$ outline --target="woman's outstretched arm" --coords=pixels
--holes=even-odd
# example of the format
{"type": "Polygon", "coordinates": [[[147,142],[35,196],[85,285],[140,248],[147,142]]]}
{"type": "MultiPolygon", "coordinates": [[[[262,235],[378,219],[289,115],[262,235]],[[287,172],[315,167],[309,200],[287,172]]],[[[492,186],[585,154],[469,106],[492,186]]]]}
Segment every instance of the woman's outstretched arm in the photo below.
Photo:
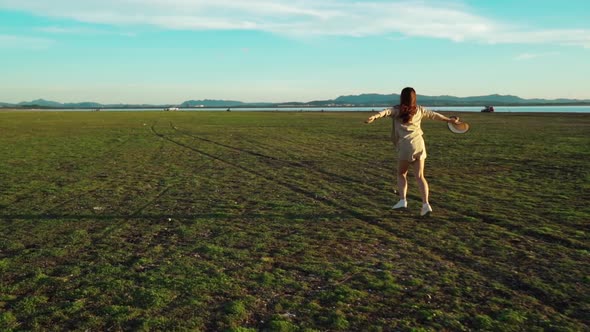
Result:
{"type": "Polygon", "coordinates": [[[458,117],[447,117],[439,113],[425,109],[424,110],[424,114],[426,118],[436,120],[447,122],[451,122],[452,123],[457,124],[460,122],[458,117]]]}
{"type": "Polygon", "coordinates": [[[375,120],[384,117],[391,116],[393,111],[393,108],[391,107],[389,108],[387,108],[380,112],[370,117],[364,122],[368,124],[371,123],[375,120]]]}

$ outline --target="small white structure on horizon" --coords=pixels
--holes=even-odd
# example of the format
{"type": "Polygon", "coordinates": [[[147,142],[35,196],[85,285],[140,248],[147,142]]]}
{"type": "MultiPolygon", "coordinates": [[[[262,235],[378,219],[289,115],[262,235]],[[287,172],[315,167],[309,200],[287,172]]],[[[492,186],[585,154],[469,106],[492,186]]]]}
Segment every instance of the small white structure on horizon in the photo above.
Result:
{"type": "Polygon", "coordinates": [[[180,109],[177,107],[169,107],[164,109],[166,111],[177,111],[180,109]]]}

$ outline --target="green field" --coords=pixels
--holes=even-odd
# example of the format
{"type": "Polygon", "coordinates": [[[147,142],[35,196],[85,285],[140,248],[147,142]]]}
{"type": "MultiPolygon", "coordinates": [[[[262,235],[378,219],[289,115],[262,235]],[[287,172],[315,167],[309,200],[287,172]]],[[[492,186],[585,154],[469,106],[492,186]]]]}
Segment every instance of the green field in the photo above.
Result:
{"type": "Polygon", "coordinates": [[[0,330],[82,330],[101,331],[140,330],[249,331],[410,331],[471,330],[512,331],[578,331],[590,329],[590,114],[462,114],[473,128],[466,135],[451,135],[443,122],[422,122],[429,154],[426,165],[434,214],[428,218],[419,218],[420,201],[414,178],[410,178],[409,209],[400,213],[389,208],[397,199],[393,192],[395,157],[389,137],[391,122],[384,119],[367,126],[362,123],[369,113],[204,112],[0,112],[0,330]]]}

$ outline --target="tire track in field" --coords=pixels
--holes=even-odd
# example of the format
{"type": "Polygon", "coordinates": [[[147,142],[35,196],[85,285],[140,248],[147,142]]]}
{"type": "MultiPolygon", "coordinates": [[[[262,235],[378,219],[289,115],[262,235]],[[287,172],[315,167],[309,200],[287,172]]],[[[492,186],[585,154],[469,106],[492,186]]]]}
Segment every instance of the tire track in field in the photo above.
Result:
{"type": "MultiPolygon", "coordinates": [[[[77,216],[75,214],[71,215],[58,214],[56,211],[71,203],[79,200],[84,197],[91,195],[102,190],[111,188],[112,183],[107,181],[100,181],[91,188],[84,191],[42,210],[38,213],[39,217],[54,218],[52,217],[61,216],[69,218],[77,216]]],[[[114,154],[121,155],[123,154],[122,148],[131,140],[131,136],[129,138],[113,147],[99,156],[94,157],[90,163],[95,163],[103,161],[108,155],[111,159],[114,154]]],[[[149,199],[148,203],[143,204],[124,217],[126,218],[131,218],[140,214],[145,208],[159,199],[170,190],[171,186],[167,186],[164,190],[161,190],[154,198],[149,199]]],[[[164,146],[163,141],[157,152],[153,153],[150,159],[150,163],[162,158],[161,156],[164,146]]],[[[104,214],[95,212],[92,206],[85,204],[80,206],[91,212],[97,218],[101,218],[104,214]]],[[[98,177],[105,172],[104,168],[85,177],[90,178],[94,178],[98,177]]],[[[135,166],[128,170],[130,171],[138,170],[145,166],[140,163],[134,163],[135,166]]],[[[19,214],[11,213],[9,216],[15,219],[19,214]]]]}
{"type": "Polygon", "coordinates": [[[355,184],[355,185],[363,187],[372,191],[377,191],[374,187],[366,185],[365,183],[356,179],[346,176],[323,170],[295,161],[287,161],[261,153],[239,148],[201,137],[186,131],[180,130],[170,122],[171,128],[175,131],[197,140],[203,141],[215,145],[228,149],[254,156],[255,157],[270,161],[280,165],[294,167],[307,170],[311,170],[314,172],[346,182],[355,184]]]}
{"type": "MultiPolygon", "coordinates": [[[[335,153],[329,155],[340,155],[346,158],[335,158],[336,160],[340,160],[342,164],[350,164],[350,159],[358,161],[358,164],[370,164],[368,167],[362,166],[361,167],[363,173],[380,179],[384,177],[384,173],[389,174],[392,178],[394,184],[396,180],[395,170],[392,168],[380,166],[379,164],[372,164],[368,161],[354,156],[353,155],[337,151],[331,151],[335,153]],[[379,169],[383,170],[384,172],[379,174],[379,169]]],[[[317,156],[327,151],[324,149],[300,142],[292,139],[288,139],[284,137],[279,138],[274,138],[275,141],[280,141],[293,144],[298,147],[295,149],[291,149],[291,151],[304,153],[305,152],[311,152],[311,154],[317,156]]],[[[387,184],[388,192],[394,195],[398,195],[397,189],[390,184],[387,184]]],[[[409,192],[408,196],[419,201],[421,198],[409,192]]],[[[371,188],[375,188],[376,191],[379,191],[378,186],[371,186],[371,188]]],[[[260,144],[257,140],[252,144],[260,144]]],[[[274,146],[270,146],[269,149],[274,149],[274,146]]],[[[379,187],[383,184],[379,183],[379,187]]],[[[387,182],[391,184],[391,181],[387,182]]]]}
{"type": "MultiPolygon", "coordinates": [[[[343,164],[350,164],[350,159],[357,161],[364,174],[381,179],[387,174],[391,177],[393,182],[387,181],[389,183],[395,183],[396,179],[395,170],[392,164],[391,167],[385,167],[380,164],[382,163],[373,163],[366,159],[359,158],[351,154],[338,151],[331,151],[330,157],[336,155],[341,157],[333,158],[340,161],[343,164]]],[[[279,141],[297,146],[297,148],[291,150],[291,151],[304,153],[307,152],[317,156],[323,154],[326,150],[314,145],[309,145],[308,142],[291,139],[282,136],[274,139],[275,141],[279,141]]],[[[398,192],[394,185],[388,184],[388,193],[398,196],[398,192]]],[[[407,193],[409,197],[418,200],[422,199],[420,197],[411,193],[407,193]]],[[[377,184],[371,188],[383,187],[382,183],[377,184]]],[[[396,162],[393,158],[392,163],[396,162]]]]}
{"type": "MultiPolygon", "coordinates": [[[[331,151],[335,153],[329,155],[337,155],[344,156],[344,158],[338,158],[335,160],[340,160],[342,164],[350,164],[350,159],[358,161],[358,164],[368,164],[368,167],[362,166],[361,167],[363,173],[380,179],[384,177],[384,173],[389,174],[392,178],[394,184],[396,180],[395,169],[393,167],[385,167],[378,164],[371,163],[370,161],[353,156],[353,155],[337,151],[331,151]],[[384,171],[379,174],[379,169],[384,171]]],[[[298,147],[295,149],[291,149],[291,151],[298,152],[311,152],[312,155],[319,155],[326,152],[326,150],[316,146],[310,145],[305,142],[298,141],[281,136],[280,138],[274,138],[275,140],[293,144],[298,147]]],[[[388,193],[398,196],[398,192],[394,185],[388,184],[388,193]]],[[[421,200],[421,197],[411,193],[408,193],[408,197],[412,198],[416,200],[421,200]]],[[[377,186],[370,186],[373,188],[377,188],[377,186]]],[[[381,187],[381,183],[379,183],[379,187],[381,187]]],[[[395,160],[391,159],[393,163],[395,160]]],[[[254,143],[258,145],[258,142],[254,143]]],[[[389,184],[392,181],[388,181],[389,184]]],[[[273,146],[272,148],[277,148],[273,146]]]]}
{"type": "Polygon", "coordinates": [[[151,128],[155,135],[176,145],[190,150],[194,152],[263,179],[326,205],[346,212],[351,216],[361,221],[384,230],[401,241],[417,247],[426,256],[434,260],[443,260],[458,266],[484,279],[491,285],[498,282],[518,295],[522,293],[537,299],[544,306],[562,314],[569,319],[573,319],[565,314],[567,299],[560,301],[540,288],[530,284],[518,276],[509,274],[504,271],[499,271],[495,262],[490,262],[484,257],[476,255],[472,257],[462,256],[440,247],[435,247],[432,241],[419,240],[412,236],[400,233],[400,229],[390,227],[377,217],[367,215],[353,208],[325,197],[317,196],[312,192],[288,182],[231,162],[180,141],[175,140],[157,131],[153,124],[151,128]]]}
{"type": "Polygon", "coordinates": [[[173,186],[168,186],[161,191],[153,198],[149,200],[148,201],[126,217],[127,218],[132,218],[138,216],[143,210],[152,205],[167,193],[172,187],[173,186]]]}
{"type": "MultiPolygon", "coordinates": [[[[335,155],[345,156],[342,158],[338,158],[346,163],[349,163],[351,159],[357,161],[359,164],[366,165],[361,167],[365,173],[372,175],[376,177],[382,177],[382,173],[375,172],[376,169],[380,169],[387,173],[393,174],[394,170],[389,168],[384,167],[380,165],[376,165],[369,160],[360,158],[346,153],[333,151],[335,155]]],[[[294,151],[310,151],[312,154],[317,155],[325,152],[325,150],[321,148],[310,145],[306,142],[298,141],[294,139],[282,136],[274,139],[279,140],[283,142],[290,143],[298,148],[294,151]]]]}
{"type": "MultiPolygon", "coordinates": [[[[111,155],[122,148],[125,144],[131,140],[131,137],[127,138],[127,139],[112,147],[103,153],[93,158],[82,167],[82,171],[91,167],[92,165],[105,159],[105,156],[111,155]]],[[[102,187],[96,187],[81,194],[71,198],[59,202],[53,206],[45,209],[40,212],[40,216],[45,214],[52,215],[51,211],[59,208],[79,198],[84,196],[85,194],[94,192],[100,189],[102,187]]],[[[18,198],[13,202],[6,206],[7,207],[15,205],[24,200],[37,197],[34,193],[39,189],[32,189],[18,198]]],[[[87,177],[95,178],[101,176],[102,171],[90,173],[87,177]]],[[[74,181],[69,183],[65,186],[61,187],[62,188],[69,186],[74,185],[79,181],[74,181]]]]}
{"type": "MultiPolygon", "coordinates": [[[[42,215],[54,215],[53,211],[57,210],[65,206],[70,203],[78,200],[83,197],[90,195],[96,192],[109,187],[110,183],[105,181],[101,181],[91,189],[85,191],[59,203],[51,207],[46,209],[39,214],[42,215]]],[[[109,151],[109,152],[102,154],[99,158],[95,158],[95,162],[100,162],[107,158],[105,156],[113,157],[113,152],[117,150],[114,148],[109,151]]],[[[104,173],[104,169],[100,170],[102,171],[95,172],[91,175],[88,176],[89,178],[94,177],[94,178],[104,173]]],[[[121,148],[131,140],[131,136],[129,138],[119,145],[118,144],[117,148],[121,148]]],[[[131,170],[139,169],[143,165],[136,164],[131,170]]],[[[93,211],[92,206],[87,206],[85,207],[91,211],[93,211]]],[[[122,155],[124,153],[119,151],[118,155],[122,155]]]]}
{"type": "MultiPolygon", "coordinates": [[[[224,148],[243,153],[284,166],[289,166],[304,170],[308,172],[311,170],[315,173],[322,174],[329,177],[332,177],[341,181],[329,181],[329,184],[340,183],[344,182],[351,183],[368,191],[375,192],[379,194],[381,193],[380,186],[375,186],[369,185],[362,181],[347,176],[316,168],[311,165],[302,162],[292,161],[288,161],[261,153],[245,149],[239,148],[201,137],[187,131],[180,130],[172,123],[170,123],[170,127],[175,131],[181,134],[183,134],[191,138],[220,146],[224,148]]],[[[387,192],[394,195],[398,194],[397,190],[394,189],[387,192]]],[[[420,200],[420,197],[409,194],[409,197],[420,200]]],[[[270,163],[264,163],[270,167],[275,166],[270,163]]],[[[323,181],[327,179],[324,177],[320,176],[323,181]]],[[[336,192],[332,187],[331,189],[336,192]]]]}
{"type": "MultiPolygon", "coordinates": [[[[449,208],[460,213],[461,216],[468,216],[488,225],[492,225],[503,229],[510,232],[514,232],[520,235],[536,240],[559,245],[572,249],[579,250],[590,250],[590,246],[585,244],[580,241],[575,240],[565,237],[541,232],[537,230],[538,224],[533,225],[536,227],[526,226],[528,224],[523,224],[512,222],[508,217],[497,217],[491,214],[487,214],[472,210],[466,210],[464,206],[460,204],[456,204],[453,206],[449,206],[449,208]]],[[[536,216],[541,220],[555,226],[556,225],[565,230],[572,232],[580,229],[568,224],[564,224],[546,219],[544,215],[540,216],[536,216]]],[[[508,212],[504,212],[506,215],[508,212]]]]}
{"type": "MultiPolygon", "coordinates": [[[[250,134],[246,137],[240,137],[240,141],[248,143],[255,148],[261,148],[266,151],[277,150],[277,146],[273,146],[268,144],[265,144],[256,139],[248,139],[248,137],[253,137],[250,134]]],[[[324,152],[326,151],[319,148],[310,148],[308,145],[306,150],[306,148],[288,149],[291,151],[280,150],[279,152],[286,154],[287,158],[291,158],[292,155],[297,155],[297,153],[288,153],[291,152],[300,152],[299,155],[302,155],[304,151],[314,151],[312,154],[317,157],[320,154],[317,152],[324,152]]],[[[377,177],[383,176],[371,170],[375,168],[363,168],[363,173],[377,177]]],[[[273,140],[276,141],[291,142],[297,144],[295,141],[291,141],[287,139],[273,137],[273,140]]],[[[349,159],[361,160],[353,156],[349,159]]],[[[348,156],[347,154],[339,152],[340,155],[348,156]]],[[[346,164],[349,164],[348,159],[346,159],[346,164]]],[[[386,169],[387,171],[393,172],[393,170],[386,169]]],[[[381,167],[381,169],[386,170],[385,168],[381,167]]],[[[342,157],[340,160],[344,160],[342,157]]]]}
{"type": "Polygon", "coordinates": [[[524,226],[516,225],[508,221],[500,219],[483,214],[470,211],[462,211],[461,214],[481,220],[481,222],[499,227],[509,231],[518,233],[520,235],[527,236],[538,240],[563,246],[569,248],[569,249],[590,251],[590,246],[584,244],[580,242],[546,233],[542,233],[533,229],[524,226]]]}
{"type": "Polygon", "coordinates": [[[183,148],[188,149],[201,155],[238,169],[250,174],[264,179],[272,183],[280,185],[294,192],[302,195],[312,200],[320,201],[327,200],[323,197],[317,195],[290,183],[273,177],[258,171],[253,170],[241,165],[234,163],[189,145],[183,142],[175,140],[165,135],[160,133],[152,126],[152,130],[155,135],[172,143],[183,148]]]}
{"type": "Polygon", "coordinates": [[[56,214],[52,212],[61,208],[72,202],[76,201],[85,196],[96,192],[103,188],[101,187],[103,186],[99,186],[92,189],[86,191],[68,199],[64,200],[53,206],[41,211],[38,215],[43,215],[52,216],[56,214]]]}
{"type": "MultiPolygon", "coordinates": [[[[288,161],[273,157],[265,154],[244,149],[225,144],[202,137],[193,134],[186,131],[180,130],[170,122],[170,127],[175,131],[194,139],[218,146],[241,153],[253,156],[257,158],[265,160],[278,165],[297,168],[307,171],[312,171],[317,174],[320,174],[322,179],[326,179],[322,176],[327,176],[329,181],[330,178],[340,180],[341,182],[352,183],[356,186],[363,188],[367,192],[380,192],[376,188],[356,179],[346,176],[316,168],[310,165],[295,161],[288,161]]],[[[334,183],[331,180],[330,183],[334,183]]]]}
{"type": "MultiPolygon", "coordinates": [[[[142,216],[141,213],[147,208],[151,206],[156,202],[166,195],[166,194],[175,186],[171,184],[166,186],[151,198],[147,197],[147,201],[146,201],[138,207],[132,210],[133,212],[128,213],[120,217],[127,219],[137,218],[139,217],[148,218],[151,216],[142,216]]],[[[149,157],[147,162],[150,164],[153,164],[159,161],[164,160],[162,156],[163,152],[165,149],[165,143],[161,141],[157,151],[153,152],[149,157]]],[[[131,168],[131,170],[135,170],[145,168],[144,164],[140,163],[135,163],[135,167],[131,168]]],[[[98,189],[108,188],[104,186],[98,189]]],[[[169,212],[166,216],[170,216],[169,212]]]]}

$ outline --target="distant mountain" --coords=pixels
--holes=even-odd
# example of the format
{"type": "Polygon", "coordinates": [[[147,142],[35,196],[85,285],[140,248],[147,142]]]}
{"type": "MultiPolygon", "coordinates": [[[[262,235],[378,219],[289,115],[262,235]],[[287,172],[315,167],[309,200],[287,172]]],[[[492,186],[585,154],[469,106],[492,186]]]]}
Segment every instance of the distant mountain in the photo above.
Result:
{"type": "Polygon", "coordinates": [[[0,102],[0,107],[14,107],[17,105],[13,104],[0,102]]]}
{"type": "Polygon", "coordinates": [[[92,102],[68,103],[62,103],[54,101],[51,101],[43,99],[38,99],[28,102],[21,102],[15,105],[17,106],[24,107],[54,108],[99,108],[104,106],[100,103],[92,102]]]}
{"type": "Polygon", "coordinates": [[[102,104],[94,102],[83,102],[79,103],[66,103],[62,105],[67,108],[99,108],[103,106],[102,104]]]}
{"type": "MultiPolygon", "coordinates": [[[[379,107],[392,105],[399,102],[399,94],[379,94],[371,93],[365,94],[340,96],[335,99],[300,102],[268,103],[269,102],[249,103],[232,100],[214,100],[210,99],[196,100],[188,100],[179,104],[152,105],[148,104],[102,104],[94,102],[64,103],[42,99],[38,99],[28,102],[23,102],[16,104],[0,103],[0,107],[43,108],[157,108],[178,107],[183,108],[206,107],[337,107],[357,106],[379,107]]],[[[418,95],[419,104],[431,106],[477,106],[492,105],[496,106],[525,105],[590,105],[590,99],[581,100],[575,99],[524,99],[517,96],[492,94],[482,96],[458,97],[446,95],[436,96],[418,95]]]]}
{"type": "Polygon", "coordinates": [[[41,99],[37,99],[32,101],[18,103],[17,106],[24,107],[53,108],[157,108],[178,107],[182,108],[203,107],[243,107],[255,105],[257,106],[264,105],[273,105],[270,103],[245,103],[240,101],[226,100],[212,100],[208,99],[202,100],[189,100],[184,102],[179,105],[175,104],[156,105],[150,104],[104,104],[93,102],[63,103],[41,99]]]}
{"type": "Polygon", "coordinates": [[[399,101],[399,94],[391,94],[387,95],[379,94],[361,94],[358,95],[341,96],[333,100],[335,103],[342,104],[392,104],[399,101]]]}
{"type": "Polygon", "coordinates": [[[25,108],[29,107],[42,108],[78,108],[82,109],[89,108],[160,108],[169,107],[174,105],[162,105],[140,104],[103,104],[95,102],[64,103],[42,99],[38,99],[28,102],[22,102],[12,106],[16,106],[25,108]]]}
{"type": "MultiPolygon", "coordinates": [[[[590,100],[564,99],[557,99],[553,100],[543,99],[524,99],[517,96],[493,94],[491,95],[464,97],[458,97],[446,95],[436,96],[418,95],[418,100],[420,104],[432,106],[473,106],[496,105],[531,105],[535,104],[539,105],[546,104],[590,104],[590,100]]],[[[320,102],[325,105],[332,104],[358,106],[384,106],[399,103],[399,94],[361,94],[357,95],[341,96],[333,100],[324,101],[320,102]]]]}
{"type": "Polygon", "coordinates": [[[53,101],[49,101],[44,99],[37,99],[30,102],[22,102],[17,104],[17,105],[22,107],[33,106],[41,107],[56,108],[61,108],[65,106],[61,103],[53,101]]]}
{"type": "Polygon", "coordinates": [[[514,105],[531,103],[533,101],[528,101],[519,97],[510,95],[506,95],[492,94],[492,95],[465,97],[443,96],[426,96],[418,97],[422,104],[436,105],[448,103],[458,105],[466,104],[473,105],[505,105],[514,104],[514,105]]]}

